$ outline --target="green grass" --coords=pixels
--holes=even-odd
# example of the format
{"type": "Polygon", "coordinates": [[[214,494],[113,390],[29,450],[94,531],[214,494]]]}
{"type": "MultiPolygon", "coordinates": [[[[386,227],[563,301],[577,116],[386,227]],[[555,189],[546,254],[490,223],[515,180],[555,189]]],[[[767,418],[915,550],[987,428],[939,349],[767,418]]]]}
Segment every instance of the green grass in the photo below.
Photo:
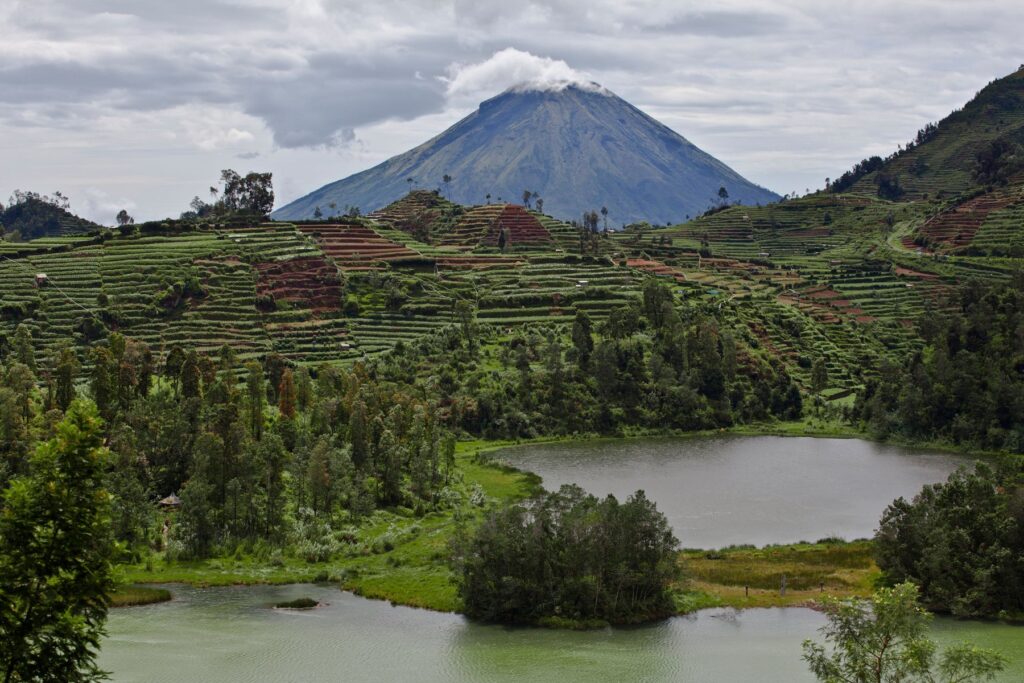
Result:
{"type": "Polygon", "coordinates": [[[110,596],[112,607],[127,607],[144,605],[168,601],[172,599],[172,594],[168,589],[133,585],[125,585],[117,588],[110,596]]]}
{"type": "MultiPolygon", "coordinates": [[[[141,563],[122,567],[126,581],[134,583],[185,583],[198,586],[214,586],[248,584],[279,584],[330,581],[363,596],[388,600],[394,603],[443,611],[458,611],[459,603],[447,563],[450,541],[458,527],[453,511],[434,512],[418,518],[396,511],[378,511],[359,529],[357,542],[345,548],[330,562],[309,563],[297,557],[257,557],[243,554],[200,561],[168,561],[159,553],[141,563]]],[[[460,445],[457,456],[464,484],[470,487],[479,485],[492,505],[529,496],[537,486],[537,477],[513,469],[481,462],[475,458],[476,451],[484,447],[484,441],[460,445]]],[[[466,524],[471,524],[483,510],[468,504],[460,510],[466,524]]]]}
{"type": "Polygon", "coordinates": [[[716,551],[686,550],[679,557],[689,580],[678,587],[676,602],[681,612],[688,612],[707,607],[728,606],[739,608],[789,606],[813,602],[825,595],[844,597],[870,595],[880,574],[874,562],[871,541],[859,541],[850,543],[829,543],[799,544],[753,548],[740,547],[716,551]],[[786,594],[781,595],[782,576],[786,578],[786,594]]]}

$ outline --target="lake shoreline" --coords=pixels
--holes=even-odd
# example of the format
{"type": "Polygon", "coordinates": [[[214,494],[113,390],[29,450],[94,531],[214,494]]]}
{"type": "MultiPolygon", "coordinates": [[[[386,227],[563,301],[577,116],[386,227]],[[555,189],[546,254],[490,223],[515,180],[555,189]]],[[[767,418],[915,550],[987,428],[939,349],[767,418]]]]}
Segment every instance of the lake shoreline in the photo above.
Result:
{"type": "MultiPolygon", "coordinates": [[[[435,539],[432,553],[426,557],[418,549],[402,557],[401,547],[370,559],[349,556],[329,562],[311,564],[298,561],[239,560],[236,556],[220,556],[197,562],[168,562],[157,556],[139,565],[126,567],[125,577],[128,583],[150,585],[182,583],[200,587],[224,585],[276,585],[327,581],[363,597],[442,612],[458,612],[460,608],[446,565],[435,557],[447,547],[447,535],[453,531],[449,513],[438,513],[411,520],[384,512],[389,524],[429,525],[435,539]]],[[[498,460],[494,454],[527,446],[568,444],[637,443],[644,441],[691,440],[713,437],[789,437],[854,439],[888,445],[894,443],[873,441],[851,428],[836,429],[836,424],[816,424],[813,429],[803,422],[743,426],[725,430],[682,432],[659,430],[635,430],[620,436],[579,435],[512,441],[462,441],[457,446],[457,456],[468,480],[482,482],[494,504],[504,504],[528,496],[542,484],[539,476],[525,469],[518,469],[498,460]]],[[[680,590],[677,606],[681,615],[706,607],[769,607],[793,605],[798,595],[791,588],[788,595],[772,597],[771,592],[755,588],[755,596],[737,593],[735,586],[720,587],[704,582],[692,589],[680,590]]],[[[836,586],[838,595],[865,595],[870,593],[866,585],[858,585],[855,591],[836,586]]],[[[681,559],[687,552],[712,553],[714,549],[695,551],[681,550],[681,559]]],[[[777,544],[776,548],[793,548],[803,544],[777,544]]],[[[931,449],[916,443],[915,449],[931,449]]],[[[804,601],[814,597],[805,594],[804,601]]]]}

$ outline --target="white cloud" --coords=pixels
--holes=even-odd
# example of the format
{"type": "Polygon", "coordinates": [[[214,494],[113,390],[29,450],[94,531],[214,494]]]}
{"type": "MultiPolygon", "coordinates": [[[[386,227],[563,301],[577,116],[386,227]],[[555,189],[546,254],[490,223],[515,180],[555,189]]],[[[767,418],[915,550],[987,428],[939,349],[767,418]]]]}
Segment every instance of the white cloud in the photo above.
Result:
{"type": "Polygon", "coordinates": [[[818,186],[867,154],[894,149],[924,124],[965,103],[983,84],[1018,67],[1024,6],[1019,0],[863,0],[833,12],[818,0],[724,0],[711,6],[691,0],[379,0],[176,0],[172,3],[131,0],[0,0],[0,159],[0,197],[14,189],[61,190],[84,199],[87,187],[136,201],[138,219],[176,215],[224,169],[251,157],[252,170],[273,171],[281,202],[375,164],[432,136],[474,109],[479,101],[524,81],[551,88],[560,83],[596,81],[656,117],[754,181],[781,192],[818,186]]]}
{"type": "Polygon", "coordinates": [[[102,225],[113,225],[117,214],[121,209],[125,209],[131,214],[136,207],[135,203],[128,199],[121,197],[113,197],[101,189],[94,187],[86,187],[80,198],[72,197],[71,210],[82,217],[102,225]]]}
{"type": "Polygon", "coordinates": [[[590,76],[571,67],[565,61],[536,55],[513,48],[506,48],[495,53],[486,60],[471,64],[452,63],[447,69],[447,75],[439,78],[446,86],[446,93],[449,98],[485,98],[509,88],[521,90],[558,91],[572,85],[596,91],[603,90],[590,76]]]}

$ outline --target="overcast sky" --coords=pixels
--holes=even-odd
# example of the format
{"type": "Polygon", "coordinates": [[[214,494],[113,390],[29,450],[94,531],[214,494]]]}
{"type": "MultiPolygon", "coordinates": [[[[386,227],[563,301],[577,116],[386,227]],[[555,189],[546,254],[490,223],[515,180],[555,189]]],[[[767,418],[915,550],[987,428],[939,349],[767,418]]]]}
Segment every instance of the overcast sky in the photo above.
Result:
{"type": "Polygon", "coordinates": [[[851,0],[840,4],[815,0],[705,2],[622,0],[531,2],[527,0],[136,0],[0,0],[0,202],[15,188],[70,194],[74,211],[108,225],[123,206],[141,220],[179,214],[195,194],[204,195],[223,169],[273,171],[279,206],[319,186],[368,167],[428,139],[473,110],[478,102],[524,80],[574,78],[594,80],[662,121],[754,182],[781,193],[818,187],[866,155],[888,153],[925,124],[960,106],[990,80],[1013,71],[1024,61],[1024,3],[1019,0],[851,0]]]}

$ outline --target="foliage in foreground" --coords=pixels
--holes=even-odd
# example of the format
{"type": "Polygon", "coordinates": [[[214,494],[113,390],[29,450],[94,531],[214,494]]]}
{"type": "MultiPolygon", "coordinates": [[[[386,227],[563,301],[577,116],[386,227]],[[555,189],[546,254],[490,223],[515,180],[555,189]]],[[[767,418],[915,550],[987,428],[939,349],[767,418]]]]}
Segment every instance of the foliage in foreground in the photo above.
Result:
{"type": "Polygon", "coordinates": [[[934,610],[950,612],[959,616],[994,616],[1024,612],[1024,458],[1006,459],[995,469],[980,463],[973,473],[961,470],[950,476],[947,482],[927,486],[910,502],[900,498],[893,502],[884,513],[875,539],[877,561],[889,582],[912,581],[920,586],[924,604],[934,610]]]}
{"type": "Polygon", "coordinates": [[[873,682],[946,683],[991,680],[1004,666],[1005,660],[1000,654],[965,644],[951,647],[938,654],[936,645],[926,636],[930,615],[917,604],[917,587],[905,582],[893,588],[880,589],[870,600],[842,600],[826,599],[823,603],[829,621],[821,630],[827,645],[808,640],[804,642],[804,658],[817,679],[826,683],[869,683],[873,682]]]}
{"type": "Polygon", "coordinates": [[[480,620],[515,623],[627,623],[663,617],[675,612],[668,585],[679,576],[675,538],[665,518],[640,490],[621,505],[612,495],[600,500],[576,486],[563,486],[560,490],[491,513],[470,538],[456,541],[454,561],[458,589],[466,615],[480,620]]]}
{"type": "Polygon", "coordinates": [[[73,402],[54,439],[40,445],[30,459],[28,474],[13,479],[4,493],[0,515],[0,665],[4,683],[15,681],[89,681],[103,677],[94,664],[112,590],[111,561],[114,545],[110,531],[109,496],[103,488],[104,468],[110,455],[103,446],[101,422],[91,404],[73,402]]]}

